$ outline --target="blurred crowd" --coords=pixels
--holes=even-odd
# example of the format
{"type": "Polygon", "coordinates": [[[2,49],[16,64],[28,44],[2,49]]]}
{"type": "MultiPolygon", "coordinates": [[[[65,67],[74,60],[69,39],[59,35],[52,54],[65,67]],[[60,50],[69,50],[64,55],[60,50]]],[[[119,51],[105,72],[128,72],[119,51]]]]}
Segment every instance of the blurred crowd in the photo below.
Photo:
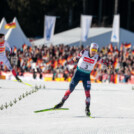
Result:
{"type": "MultiPolygon", "coordinates": [[[[35,46],[33,47],[29,47],[24,44],[22,48],[17,50],[16,46],[12,49],[12,53],[10,55],[7,51],[7,56],[8,56],[10,60],[12,65],[16,68],[19,75],[23,75],[25,72],[29,72],[33,73],[33,77],[37,78],[36,77],[37,72],[38,73],[40,74],[40,78],[42,78],[43,74],[53,74],[53,80],[61,75],[65,78],[63,79],[66,80],[73,75],[75,69],[78,63],[74,63],[72,59],[73,59],[73,57],[78,55],[83,49],[89,49],[90,45],[85,48],[81,45],[82,46],[71,46],[60,44],[62,45],[54,46],[53,45],[47,46],[44,45],[40,47],[35,46]]],[[[114,83],[118,80],[120,82],[125,83],[129,81],[132,75],[133,77],[134,73],[134,49],[132,48],[130,43],[125,43],[127,44],[121,44],[120,48],[117,48],[117,46],[113,47],[112,43],[108,45],[99,49],[98,53],[100,58],[103,60],[103,64],[100,64],[100,62],[97,63],[94,69],[91,73],[92,77],[96,81],[105,82],[109,82],[114,83]]],[[[4,70],[8,69],[5,66],[4,70]]],[[[2,65],[1,68],[2,70],[2,65]]]]}

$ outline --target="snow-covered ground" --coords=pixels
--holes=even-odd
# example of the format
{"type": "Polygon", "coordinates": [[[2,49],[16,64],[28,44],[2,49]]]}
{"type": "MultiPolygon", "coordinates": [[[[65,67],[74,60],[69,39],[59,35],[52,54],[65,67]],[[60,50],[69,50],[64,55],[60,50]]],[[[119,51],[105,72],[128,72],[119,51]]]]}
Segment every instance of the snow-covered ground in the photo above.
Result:
{"type": "Polygon", "coordinates": [[[67,82],[52,82],[36,81],[31,81],[27,82],[35,86],[36,85],[43,87],[37,91],[30,87],[17,82],[5,80],[0,80],[0,108],[3,104],[4,109],[0,111],[0,134],[134,134],[134,90],[132,90],[132,85],[128,85],[124,84],[123,85],[103,84],[92,84],[91,97],[91,111],[93,118],[89,118],[85,116],[85,94],[81,83],[78,85],[67,101],[64,106],[65,107],[69,108],[69,110],[63,111],[51,111],[39,113],[34,113],[35,110],[39,110],[52,107],[60,101],[65,92],[68,87],[69,83],[67,82]],[[9,105],[10,102],[14,106],[8,106],[6,110],[5,105],[9,105]],[[14,103],[15,99],[18,102],[14,103]],[[46,88],[44,90],[44,84],[46,88]],[[24,98],[21,96],[25,96],[24,98]]]}

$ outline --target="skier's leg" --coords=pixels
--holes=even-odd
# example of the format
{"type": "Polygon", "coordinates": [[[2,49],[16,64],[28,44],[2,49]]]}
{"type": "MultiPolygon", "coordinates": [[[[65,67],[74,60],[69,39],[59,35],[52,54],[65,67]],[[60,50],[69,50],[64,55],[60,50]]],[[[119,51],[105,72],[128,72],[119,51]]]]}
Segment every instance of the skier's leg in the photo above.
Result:
{"type": "Polygon", "coordinates": [[[91,112],[90,114],[90,98],[91,100],[90,92],[91,86],[90,79],[87,80],[86,78],[84,81],[83,79],[83,84],[85,92],[86,100],[85,99],[86,108],[85,109],[86,115],[90,116],[91,112]]]}
{"type": "Polygon", "coordinates": [[[3,65],[4,63],[11,72],[12,70],[12,73],[16,79],[17,80],[20,82],[21,82],[20,77],[19,79],[16,73],[15,69],[13,69],[8,59],[6,58],[8,57],[3,57],[3,65]]]}
{"type": "Polygon", "coordinates": [[[58,108],[62,107],[64,103],[68,98],[69,96],[73,91],[78,83],[80,79],[79,78],[81,77],[78,76],[78,72],[76,71],[70,83],[69,88],[65,93],[63,98],[62,98],[61,102],[54,106],[56,107],[53,108],[58,108]]]}
{"type": "Polygon", "coordinates": [[[86,108],[85,109],[86,115],[90,116],[91,112],[90,114],[90,98],[91,100],[90,94],[90,90],[85,90],[86,100],[85,99],[86,108]]]}
{"type": "Polygon", "coordinates": [[[79,79],[76,74],[75,77],[73,77],[70,83],[69,88],[65,93],[65,94],[62,100],[65,101],[68,99],[69,95],[73,92],[79,81],[79,79]]]}

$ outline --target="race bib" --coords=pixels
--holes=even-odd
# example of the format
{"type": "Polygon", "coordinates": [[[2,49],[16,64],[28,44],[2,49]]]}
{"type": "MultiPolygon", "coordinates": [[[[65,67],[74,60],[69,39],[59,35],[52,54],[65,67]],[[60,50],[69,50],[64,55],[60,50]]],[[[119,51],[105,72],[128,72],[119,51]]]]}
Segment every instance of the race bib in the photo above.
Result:
{"type": "Polygon", "coordinates": [[[89,51],[85,51],[80,59],[78,63],[78,68],[83,71],[90,72],[93,70],[94,66],[95,65],[97,61],[97,57],[93,57],[91,58],[87,55],[89,55],[88,52],[89,51]]]}
{"type": "Polygon", "coordinates": [[[79,68],[87,71],[91,71],[93,66],[94,66],[94,64],[95,60],[85,57],[84,56],[83,60],[82,60],[80,65],[79,68]]]}

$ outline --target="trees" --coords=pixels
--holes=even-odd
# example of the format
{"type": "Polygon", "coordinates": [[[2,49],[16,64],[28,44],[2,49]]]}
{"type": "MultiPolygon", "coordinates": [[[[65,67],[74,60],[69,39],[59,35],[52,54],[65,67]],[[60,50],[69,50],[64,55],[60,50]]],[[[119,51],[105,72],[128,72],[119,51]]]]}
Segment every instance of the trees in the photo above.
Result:
{"type": "MultiPolygon", "coordinates": [[[[114,9],[115,0],[107,1],[109,0],[0,0],[0,18],[5,17],[7,21],[7,22],[11,22],[14,16],[15,17],[16,16],[22,28],[26,34],[26,35],[30,37],[31,35],[32,37],[39,36],[43,36],[44,20],[44,15],[52,15],[57,16],[55,33],[59,32],[72,28],[76,27],[80,25],[80,15],[84,13],[84,14],[93,15],[93,19],[92,24],[94,24],[94,26],[102,26],[102,21],[105,27],[106,26],[111,26],[112,24],[114,9]]],[[[121,18],[121,27],[134,29],[134,25],[132,15],[133,17],[133,12],[134,0],[127,0],[129,1],[122,0],[124,1],[119,1],[118,6],[118,11],[122,17],[121,18]]]]}
{"type": "MultiPolygon", "coordinates": [[[[79,2],[82,0],[74,1],[76,0],[7,0],[8,5],[12,13],[13,18],[15,16],[16,16],[22,28],[25,32],[27,36],[32,36],[43,35],[44,19],[44,15],[52,15],[57,16],[56,27],[56,32],[59,32],[64,30],[68,28],[69,18],[69,12],[72,11],[71,14],[72,16],[73,12],[73,8],[77,6],[79,6],[79,2]]],[[[72,17],[71,20],[72,21],[73,21],[72,17]]]]}

